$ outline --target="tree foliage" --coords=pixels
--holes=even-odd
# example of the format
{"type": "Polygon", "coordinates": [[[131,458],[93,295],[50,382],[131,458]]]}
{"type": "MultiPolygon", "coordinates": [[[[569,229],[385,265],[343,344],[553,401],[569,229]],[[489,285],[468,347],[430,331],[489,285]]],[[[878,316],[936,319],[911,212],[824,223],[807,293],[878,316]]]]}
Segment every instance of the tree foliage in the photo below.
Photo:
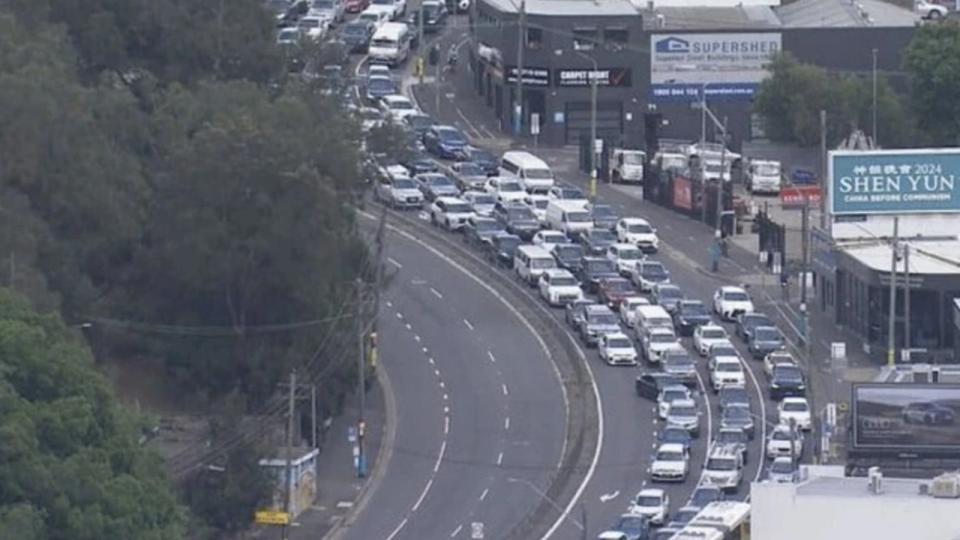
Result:
{"type": "Polygon", "coordinates": [[[162,540],[182,537],[184,518],[168,488],[158,459],[137,444],[137,426],[133,419],[116,406],[107,382],[99,375],[86,348],[76,341],[57,317],[39,315],[23,300],[4,288],[0,290],[0,469],[0,538],[87,540],[114,538],[162,540]]]}
{"type": "Polygon", "coordinates": [[[195,514],[209,526],[218,530],[230,532],[241,530],[249,524],[250,517],[257,510],[263,508],[269,503],[273,493],[273,485],[268,472],[258,465],[259,455],[255,448],[249,445],[242,445],[229,453],[223,467],[203,470],[192,477],[184,490],[186,500],[195,514]]]}
{"type": "Polygon", "coordinates": [[[911,103],[920,128],[931,140],[932,144],[952,146],[960,144],[960,105],[956,98],[957,88],[960,88],[960,25],[955,21],[948,21],[941,24],[923,25],[916,32],[904,55],[904,66],[911,75],[911,103]]]}
{"type": "MultiPolygon", "coordinates": [[[[799,62],[787,53],[778,56],[770,63],[771,76],[762,82],[753,109],[764,118],[767,135],[774,140],[795,142],[803,146],[818,145],[820,140],[820,110],[827,112],[827,145],[834,146],[854,129],[864,129],[868,134],[872,126],[872,78],[843,73],[839,74],[829,73],[822,68],[799,62]]],[[[881,146],[896,147],[911,143],[914,134],[905,108],[882,75],[877,83],[877,123],[881,146]]]]}

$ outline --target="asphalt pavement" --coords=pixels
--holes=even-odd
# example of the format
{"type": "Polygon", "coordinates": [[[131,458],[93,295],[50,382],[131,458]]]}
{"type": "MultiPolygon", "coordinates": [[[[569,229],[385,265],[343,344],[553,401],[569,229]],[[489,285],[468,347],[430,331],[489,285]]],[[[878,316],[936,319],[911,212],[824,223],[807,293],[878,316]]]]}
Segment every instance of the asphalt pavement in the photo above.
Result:
{"type": "Polygon", "coordinates": [[[558,464],[564,439],[564,398],[557,376],[537,340],[505,305],[479,284],[420,245],[399,235],[389,234],[386,260],[392,276],[390,287],[383,297],[381,363],[391,381],[397,406],[397,436],[381,487],[372,494],[365,508],[341,537],[348,539],[471,538],[480,529],[487,539],[502,536],[539,502],[539,493],[558,464]]]}

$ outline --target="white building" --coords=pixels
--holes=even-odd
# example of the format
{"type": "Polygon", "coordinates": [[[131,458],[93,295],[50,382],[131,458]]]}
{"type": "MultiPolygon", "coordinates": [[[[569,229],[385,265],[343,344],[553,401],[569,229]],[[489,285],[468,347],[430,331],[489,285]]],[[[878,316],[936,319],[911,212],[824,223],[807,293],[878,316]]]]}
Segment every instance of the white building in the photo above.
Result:
{"type": "Polygon", "coordinates": [[[871,489],[871,482],[865,477],[843,477],[843,467],[805,467],[807,479],[795,484],[752,483],[751,488],[751,539],[757,540],[960,540],[960,499],[935,497],[929,494],[953,481],[954,493],[960,484],[960,474],[935,485],[936,481],[880,477],[876,483],[880,489],[871,489]]]}

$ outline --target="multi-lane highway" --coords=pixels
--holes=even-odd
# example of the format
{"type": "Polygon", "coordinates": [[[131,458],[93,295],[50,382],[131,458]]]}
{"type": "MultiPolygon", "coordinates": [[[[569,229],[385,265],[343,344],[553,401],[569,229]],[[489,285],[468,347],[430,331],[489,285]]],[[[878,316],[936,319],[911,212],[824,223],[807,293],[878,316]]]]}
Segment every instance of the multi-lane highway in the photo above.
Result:
{"type": "Polygon", "coordinates": [[[397,436],[383,481],[345,537],[349,539],[469,538],[479,526],[487,539],[501,537],[539,503],[549,477],[557,467],[565,437],[565,400],[558,376],[541,343],[512,310],[483,285],[420,244],[397,234],[389,234],[385,253],[392,284],[384,295],[381,317],[382,366],[393,384],[397,406],[397,436]]]}

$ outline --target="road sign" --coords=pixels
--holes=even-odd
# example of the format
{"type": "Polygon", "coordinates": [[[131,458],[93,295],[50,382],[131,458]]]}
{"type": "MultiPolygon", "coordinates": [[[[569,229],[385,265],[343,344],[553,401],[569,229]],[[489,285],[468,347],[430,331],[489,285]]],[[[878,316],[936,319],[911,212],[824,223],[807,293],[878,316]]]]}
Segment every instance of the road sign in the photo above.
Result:
{"type": "Polygon", "coordinates": [[[357,441],[357,431],[355,426],[349,426],[348,429],[348,442],[351,443],[356,443],[357,441]]]}
{"type": "Polygon", "coordinates": [[[540,117],[539,113],[531,113],[530,118],[530,129],[531,135],[538,135],[540,132],[540,117]]]}
{"type": "Polygon", "coordinates": [[[275,511],[255,511],[255,522],[259,524],[274,525],[289,525],[289,514],[285,512],[275,511]]]}
{"type": "Polygon", "coordinates": [[[846,359],[846,342],[831,342],[831,361],[838,362],[846,359]]]}
{"type": "Polygon", "coordinates": [[[471,522],[471,540],[480,540],[484,539],[484,526],[483,522],[471,522]]]}

